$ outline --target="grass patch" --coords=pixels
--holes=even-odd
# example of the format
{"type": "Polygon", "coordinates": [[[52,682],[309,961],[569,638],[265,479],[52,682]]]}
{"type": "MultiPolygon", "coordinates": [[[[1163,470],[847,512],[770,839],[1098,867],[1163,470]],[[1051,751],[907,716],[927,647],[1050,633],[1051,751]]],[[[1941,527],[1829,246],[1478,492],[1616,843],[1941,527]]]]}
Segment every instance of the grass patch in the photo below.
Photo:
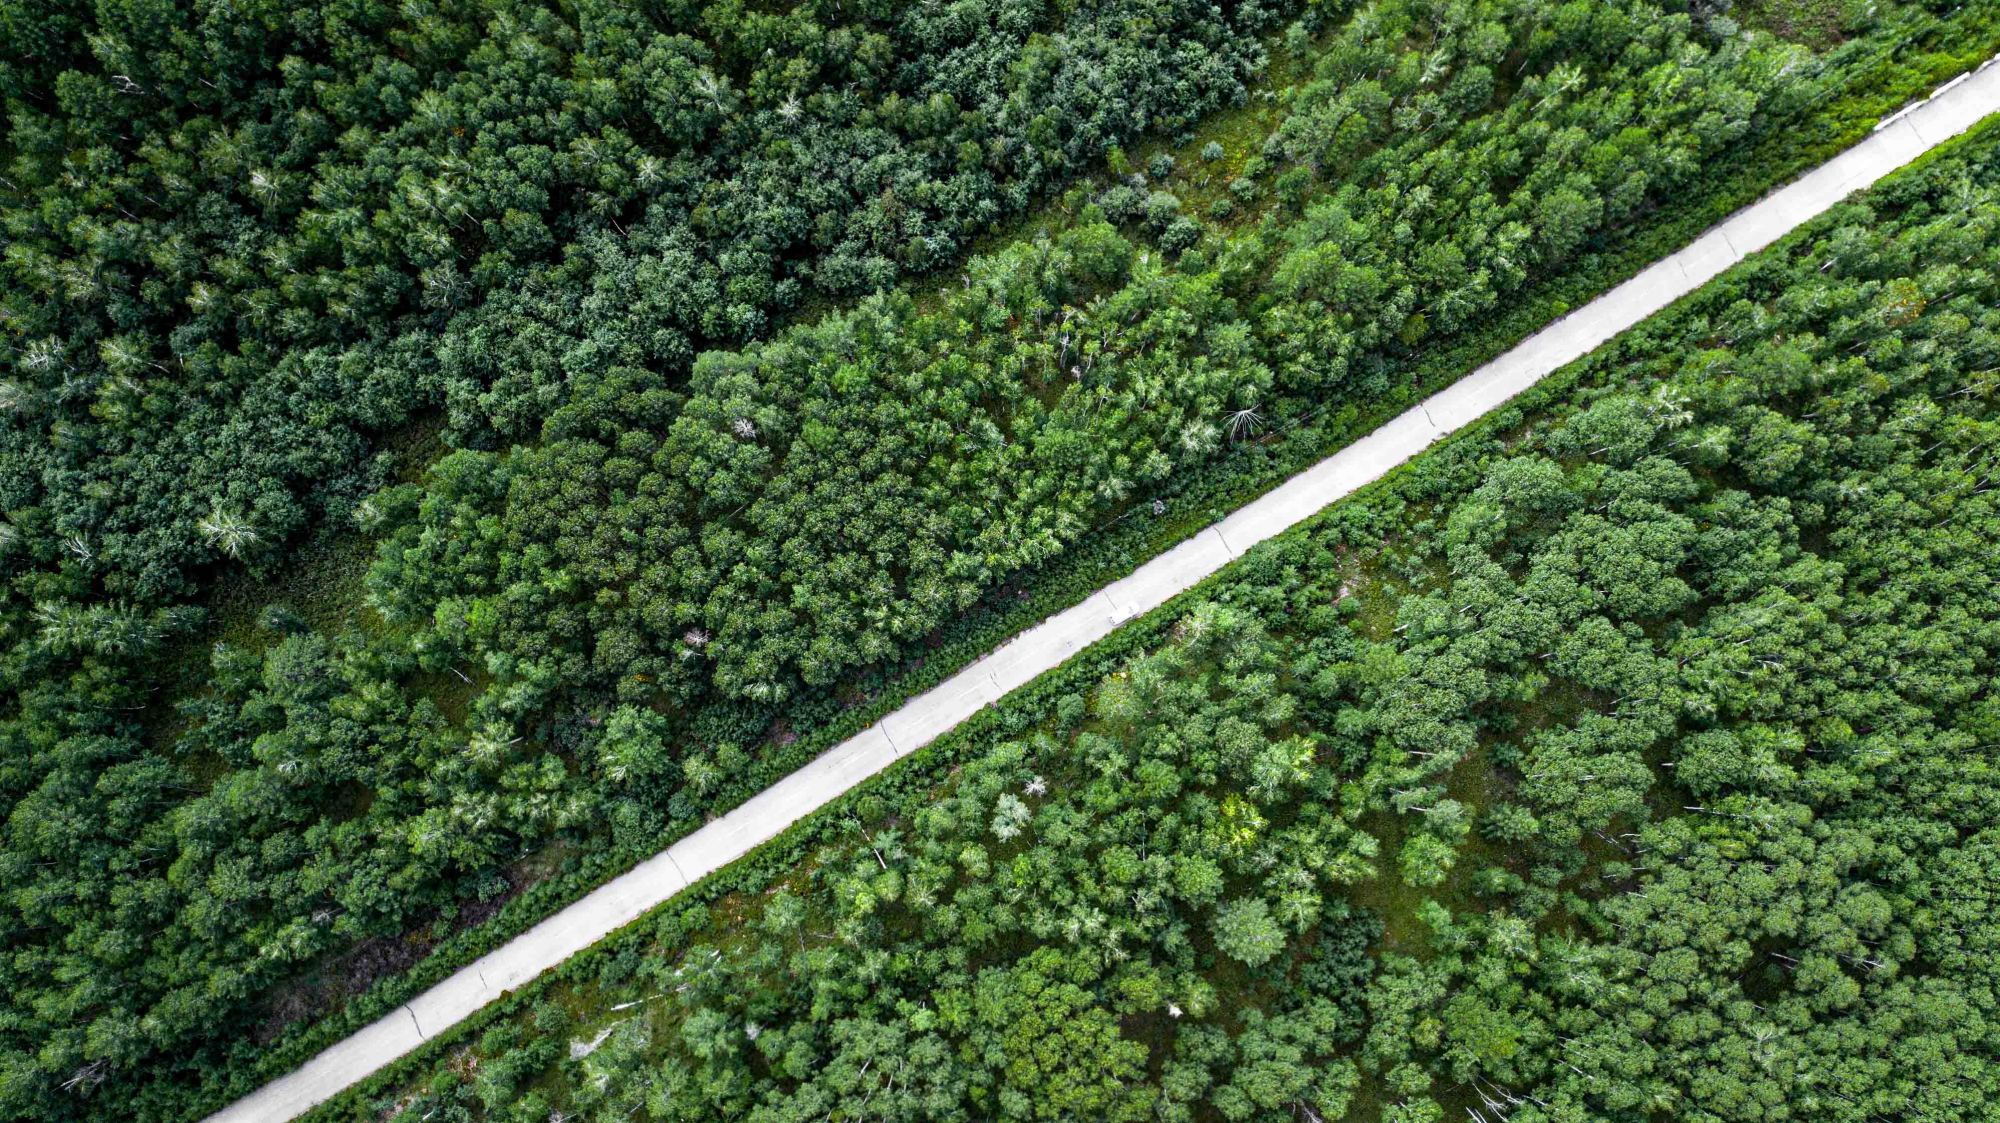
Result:
{"type": "Polygon", "coordinates": [[[1865,0],[1740,0],[1728,13],[1747,27],[1768,31],[1774,35],[1819,50],[1825,50],[1845,41],[1868,22],[1876,5],[1865,0]]]}

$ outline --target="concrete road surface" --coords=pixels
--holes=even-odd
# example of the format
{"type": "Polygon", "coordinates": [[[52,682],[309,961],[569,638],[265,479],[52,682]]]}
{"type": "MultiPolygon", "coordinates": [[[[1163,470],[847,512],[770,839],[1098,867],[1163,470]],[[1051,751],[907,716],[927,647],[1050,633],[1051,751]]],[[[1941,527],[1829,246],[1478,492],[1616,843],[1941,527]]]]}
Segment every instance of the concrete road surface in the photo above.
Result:
{"type": "Polygon", "coordinates": [[[632,870],[616,878],[286,1075],[210,1117],[211,1123],[280,1123],[293,1118],[374,1073],[489,1003],[632,921],[950,729],[987,705],[1208,576],[1253,546],[1281,532],[1373,480],[1807,221],[2000,108],[2000,67],[1991,62],[1880,125],[1870,137],[1722,223],[1695,241],[1372,432],[1063,612],[1020,634],[967,668],[632,870]]]}

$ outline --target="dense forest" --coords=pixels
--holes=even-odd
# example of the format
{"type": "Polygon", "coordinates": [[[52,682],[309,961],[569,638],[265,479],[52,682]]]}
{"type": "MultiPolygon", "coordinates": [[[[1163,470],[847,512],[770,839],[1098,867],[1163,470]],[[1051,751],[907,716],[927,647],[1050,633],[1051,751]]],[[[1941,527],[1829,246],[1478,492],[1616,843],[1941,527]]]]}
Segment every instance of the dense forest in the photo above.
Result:
{"type": "Polygon", "coordinates": [[[1646,2],[1564,9],[1548,22],[1505,2],[1380,7],[1333,36],[1257,161],[1286,168],[1269,185],[1238,177],[1208,214],[1226,216],[1268,189],[1280,202],[1225,236],[1204,237],[1202,220],[1141,172],[1083,202],[1070,226],[973,260],[933,298],[888,294],[745,349],[701,354],[684,385],[641,367],[576,378],[532,449],[455,452],[425,480],[376,498],[395,522],[369,584],[388,621],[411,626],[433,667],[461,661],[504,669],[489,698],[520,684],[592,682],[631,701],[722,694],[770,701],[897,655],[1007,578],[1052,558],[1103,518],[1235,441],[1322,404],[1373,398],[1388,390],[1384,353],[1458,331],[1530,277],[1559,270],[1592,235],[1626,221],[1808,87],[1783,79],[1804,53],[1773,41],[1717,41],[1646,2]]]}
{"type": "MultiPolygon", "coordinates": [[[[872,290],[932,266],[1120,142],[1241,101],[1278,13],[1248,5],[804,5],[766,14],[741,6],[341,5],[106,5],[79,15],[31,2],[0,7],[10,48],[0,66],[8,106],[0,446],[0,624],[6,842],[0,1114],[30,1114],[181,1046],[315,953],[404,926],[474,886],[443,879],[431,829],[404,806],[413,774],[449,791],[490,799],[480,756],[462,778],[440,765],[464,740],[411,680],[410,643],[356,644],[305,632],[298,616],[277,605],[251,642],[220,646],[177,716],[158,663],[201,635],[203,588],[228,564],[277,573],[309,523],[351,528],[368,495],[406,466],[395,445],[494,446],[531,438],[557,401],[633,369],[679,384],[698,350],[754,337],[810,301],[872,290]]],[[[560,756],[509,752],[508,763],[564,771],[560,756]]],[[[447,870],[496,879],[490,855],[447,870]]]]}
{"type": "Polygon", "coordinates": [[[680,906],[586,959],[412,1082],[344,1107],[350,1117],[405,1121],[966,1119],[1809,1120],[1985,1120],[1999,1091],[1995,905],[2000,746],[2000,416],[2000,131],[1848,204],[1562,376],[1570,383],[1421,459],[1391,484],[1258,550],[1124,646],[1111,673],[1009,703],[984,735],[879,791],[850,798],[800,865],[701,905],[680,906]]]}
{"type": "Polygon", "coordinates": [[[190,588],[207,564],[283,541],[316,512],[344,516],[370,484],[369,438],[435,410],[453,443],[491,446],[532,435],[571,381],[638,366],[675,379],[703,347],[750,338],[810,296],[867,293],[946,260],[968,239],[1142,130],[1184,128],[1196,115],[1241,99],[1274,16],[1252,2],[1225,13],[1191,5],[800,6],[767,15],[728,1],[710,6],[585,4],[565,12],[532,4],[338,5],[328,13],[270,3],[218,6],[198,16],[163,3],[108,7],[74,30],[35,3],[9,20],[61,40],[0,70],[12,115],[6,299],[20,404],[40,415],[34,429],[10,427],[5,498],[21,541],[62,578],[42,596],[99,594],[144,603],[190,588]]]}
{"type": "MultiPolygon", "coordinates": [[[[1410,390],[1412,359],[1454,343],[1861,79],[1878,60],[1973,20],[1943,3],[1855,7],[1800,46],[1704,2],[1472,0],[1288,3],[616,4],[62,4],[0,0],[0,90],[9,116],[0,162],[0,871],[0,1115],[177,1118],[218,1076],[253,1073],[271,1045],[485,917],[567,855],[645,852],[739,798],[758,765],[873,696],[870,675],[926,658],[946,630],[1065,559],[1116,519],[1163,516],[1221,466],[1410,390]]],[[[1377,922],[1358,910],[1325,953],[1329,994],[1354,977],[1377,922]]],[[[1283,662],[1290,637],[1238,613],[1224,630],[1248,629],[1283,662]]]]}

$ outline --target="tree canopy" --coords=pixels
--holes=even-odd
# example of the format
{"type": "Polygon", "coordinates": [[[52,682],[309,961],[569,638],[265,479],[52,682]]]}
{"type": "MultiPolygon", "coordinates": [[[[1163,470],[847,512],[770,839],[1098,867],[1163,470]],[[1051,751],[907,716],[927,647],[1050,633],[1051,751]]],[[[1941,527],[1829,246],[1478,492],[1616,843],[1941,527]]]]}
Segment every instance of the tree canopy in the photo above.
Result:
{"type": "Polygon", "coordinates": [[[2000,1086],[1994,1055],[1994,839],[2000,626],[2000,417],[2000,165],[1991,128],[1957,151],[1890,180],[1592,357],[1536,405],[1423,456],[1386,491],[1339,507],[1237,562],[1200,601],[1132,640],[1119,667],[1082,692],[1010,704],[990,735],[903,784],[904,796],[853,799],[800,866],[658,917],[651,928],[591,954],[466,1051],[351,1112],[399,1119],[1046,1118],[1529,1120],[1983,1119],[2000,1086]]]}
{"type": "MultiPolygon", "coordinates": [[[[1847,65],[1958,24],[1917,7],[1855,18],[1851,45],[1819,56],[1699,7],[1644,0],[1384,0],[1371,4],[648,4],[0,4],[7,131],[0,183],[0,965],[0,1110],[29,1119],[178,1118],[377,979],[392,978],[564,864],[645,853],[730,803],[875,691],[1117,526],[1159,517],[1282,434],[1324,435],[1406,389],[1426,353],[1466,341],[1535,285],[1560,281],[1697,181],[1860,81],[1847,65]]],[[[831,1018],[852,1058],[795,1105],[804,1118],[850,1093],[920,1115],[952,1101],[989,1115],[1328,1111],[1362,1087],[1358,945],[1405,940],[1409,924],[1333,893],[1379,869],[1439,895],[1487,873],[1466,849],[1490,838],[1590,846],[1605,823],[1648,810],[1657,746],[1603,714],[1548,733],[1526,799],[1491,805],[1425,771],[1381,773],[1374,755],[1463,761],[1493,740],[1464,709],[1554,692],[1574,707],[1664,691],[1654,640],[1714,597],[1761,595],[1825,500],[1793,497],[1850,447],[1789,398],[1705,421],[1674,396],[1595,404],[1548,463],[1498,464],[1492,491],[1427,529],[1494,553],[1461,576],[1506,623],[1440,656],[1381,640],[1337,660],[1367,703],[1321,713],[1340,681],[1292,672],[1302,638],[1262,607],[1231,606],[1213,625],[1269,664],[1211,683],[1202,640],[1157,670],[1186,692],[1187,745],[1140,726],[1155,687],[1116,680],[1022,752],[1092,753],[1106,771],[1151,762],[1121,808],[1176,801],[1171,829],[1047,809],[1058,767],[996,779],[932,886],[941,900],[967,875],[1020,887],[935,939],[972,945],[949,1023],[905,1024],[900,1007],[831,1018]],[[1044,853],[1072,836],[1103,852],[1107,880],[1171,903],[1154,974],[999,952],[1123,915],[1125,895],[1000,925],[983,914],[1066,884],[1072,871],[1044,853]],[[1691,457],[1736,457],[1736,490],[1706,490],[1641,455],[1681,415],[1691,457]],[[1245,980],[1297,999],[1256,1004],[1257,1026],[1186,1022],[1245,980]],[[963,1052],[972,1034],[1021,1022],[1052,1028],[982,1041],[978,1063],[891,1070],[871,1058],[963,1052]],[[1604,479],[1572,477],[1577,457],[1635,458],[1604,479]],[[1278,837],[1290,880],[1263,883],[1278,837]]],[[[762,1110],[767,1062],[709,1010],[669,1029],[732,1110],[762,1110]]],[[[1739,632],[1822,646],[1839,565],[1799,569],[1782,602],[1732,617],[1739,632]]],[[[1833,346],[1927,322],[1959,292],[1903,269],[1833,346]]],[[[916,882],[886,844],[843,908],[896,917],[916,882]]],[[[545,1094],[518,1082],[562,1051],[537,1037],[479,1077],[495,1104],[545,1094]]],[[[1467,610],[1416,580],[1447,562],[1411,555],[1411,642],[1467,610]]],[[[1784,669],[1748,662],[1717,638],[1717,707],[1784,669]]],[[[1713,738],[1684,767],[1710,785],[1766,776],[1713,738]]],[[[1756,359],[1786,380],[1818,361],[1805,345],[1756,359]]],[[[1777,727],[1743,742],[1782,764],[1797,733],[1777,727]]],[[[831,915],[800,885],[791,931],[831,915]]],[[[1527,1047],[1497,1019],[1478,1055],[1527,1047]]],[[[1840,253],[1875,244],[1856,223],[1840,253]]]]}

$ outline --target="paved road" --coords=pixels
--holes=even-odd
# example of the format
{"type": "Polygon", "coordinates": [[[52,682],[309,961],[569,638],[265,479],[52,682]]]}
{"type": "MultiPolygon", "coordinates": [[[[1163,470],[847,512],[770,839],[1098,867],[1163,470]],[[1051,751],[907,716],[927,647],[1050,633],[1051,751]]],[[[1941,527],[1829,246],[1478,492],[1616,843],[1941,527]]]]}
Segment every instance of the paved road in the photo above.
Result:
{"type": "Polygon", "coordinates": [[[1869,138],[1710,230],[1702,237],[1411,409],[1071,608],[1027,630],[959,673],[652,858],[600,887],[395,1011],[210,1118],[210,1123],[281,1123],[338,1094],[484,1006],[625,925],[895,762],[1131,619],[1164,603],[1259,544],[1373,480],[1812,218],[2000,108],[2000,65],[1990,64],[1936,93],[1929,102],[1885,121],[1869,138]]]}

